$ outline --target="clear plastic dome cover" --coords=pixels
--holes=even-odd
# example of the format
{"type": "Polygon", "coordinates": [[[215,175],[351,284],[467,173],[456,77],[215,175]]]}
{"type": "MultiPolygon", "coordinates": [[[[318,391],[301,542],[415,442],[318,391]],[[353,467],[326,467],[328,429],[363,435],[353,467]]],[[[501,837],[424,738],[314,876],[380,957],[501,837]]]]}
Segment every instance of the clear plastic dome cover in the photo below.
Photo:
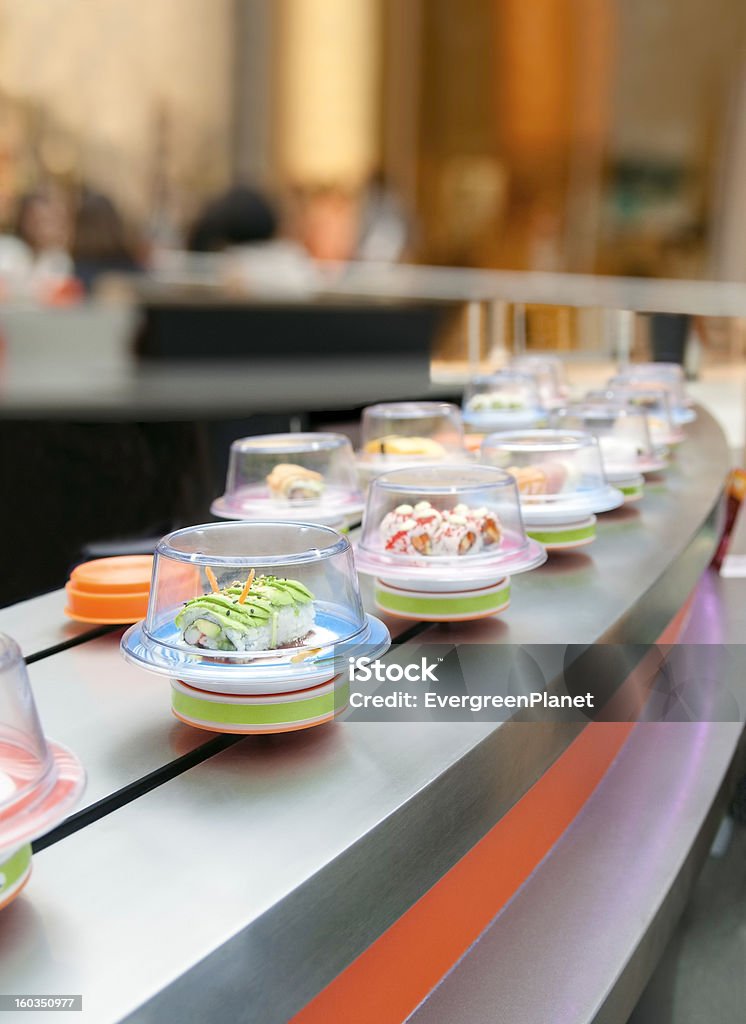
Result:
{"type": "Polygon", "coordinates": [[[84,775],[79,763],[65,749],[47,742],[41,727],[29,682],[25,663],[17,644],[4,634],[0,634],[0,850],[12,844],[26,841],[44,833],[63,816],[66,809],[74,803],[83,787],[84,775]]]}
{"type": "Polygon", "coordinates": [[[581,497],[592,499],[606,493],[608,488],[597,438],[586,432],[567,430],[546,429],[542,430],[502,432],[491,435],[482,443],[481,457],[483,462],[500,468],[515,476],[523,505],[562,505],[581,497]]]}
{"type": "Polygon", "coordinates": [[[463,401],[464,419],[471,427],[488,431],[518,428],[534,425],[543,418],[543,409],[536,378],[528,373],[506,370],[495,374],[475,377],[466,385],[463,401]]]}
{"type": "Polygon", "coordinates": [[[675,422],[672,406],[671,394],[665,387],[651,386],[637,386],[628,382],[618,383],[618,378],[612,378],[605,389],[589,391],[585,399],[590,402],[621,404],[634,409],[641,409],[646,416],[653,446],[663,447],[683,441],[685,435],[675,422]]]}
{"type": "Polygon", "coordinates": [[[686,411],[689,407],[689,403],[686,393],[686,385],[683,369],[676,364],[664,363],[643,363],[627,365],[608,381],[609,387],[627,386],[647,390],[653,390],[657,388],[662,388],[669,392],[672,410],[686,411]]]}
{"type": "Polygon", "coordinates": [[[567,388],[564,378],[564,368],[561,360],[554,356],[536,355],[529,354],[514,357],[509,364],[510,369],[533,377],[536,382],[539,394],[539,398],[543,407],[549,409],[554,408],[565,401],[567,396],[567,388]]]}
{"type": "Polygon", "coordinates": [[[361,463],[381,471],[413,464],[424,464],[458,459],[464,456],[464,434],[461,413],[457,406],[447,402],[422,402],[383,403],[367,407],[363,410],[361,425],[361,463]]]}
{"type": "Polygon", "coordinates": [[[54,761],[43,734],[30,689],[21,653],[16,642],[0,633],[0,821],[31,794],[52,786],[54,775],[54,761]]]}
{"type": "Polygon", "coordinates": [[[354,516],[362,511],[363,498],[358,486],[354,456],[349,439],[343,435],[332,433],[286,433],[243,438],[233,442],[230,451],[225,493],[213,503],[212,510],[215,515],[233,519],[287,519],[308,521],[331,525],[344,522],[345,516],[354,516]]]}
{"type": "Polygon", "coordinates": [[[357,559],[359,568],[365,572],[419,576],[434,578],[458,578],[470,582],[495,573],[495,566],[506,572],[518,572],[542,563],[546,553],[526,537],[515,480],[507,473],[489,466],[448,465],[397,470],[379,477],[372,482],[368,495],[357,559]]]}
{"type": "Polygon", "coordinates": [[[559,429],[572,429],[586,431],[597,438],[607,476],[634,474],[648,468],[653,468],[662,464],[653,446],[646,414],[641,408],[620,403],[599,400],[573,404],[554,414],[552,422],[559,429]]]}
{"type": "Polygon", "coordinates": [[[149,608],[144,627],[145,637],[153,644],[202,661],[242,661],[296,658],[300,654],[350,640],[362,632],[366,624],[350,545],[346,538],[328,528],[304,523],[244,521],[203,525],[181,530],[166,536],[156,547],[149,608]]]}

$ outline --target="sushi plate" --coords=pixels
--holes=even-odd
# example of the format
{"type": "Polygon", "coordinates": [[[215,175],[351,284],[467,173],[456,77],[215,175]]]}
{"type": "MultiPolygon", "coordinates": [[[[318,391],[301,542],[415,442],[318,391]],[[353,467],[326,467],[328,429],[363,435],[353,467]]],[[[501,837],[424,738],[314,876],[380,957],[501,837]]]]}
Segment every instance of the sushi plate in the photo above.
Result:
{"type": "Polygon", "coordinates": [[[409,620],[439,622],[466,621],[489,617],[499,613],[509,607],[511,590],[509,578],[505,577],[490,585],[466,590],[435,590],[431,587],[424,589],[394,583],[380,579],[375,580],[375,599],[378,607],[393,616],[409,620]]]}
{"type": "Polygon", "coordinates": [[[678,446],[686,440],[686,434],[681,430],[668,432],[664,431],[660,432],[655,432],[652,438],[654,445],[665,449],[678,446]]]}
{"type": "Polygon", "coordinates": [[[32,866],[32,849],[29,842],[12,851],[0,854],[0,911],[18,896],[30,877],[32,866]]]}
{"type": "Polygon", "coordinates": [[[521,509],[525,525],[532,527],[546,524],[556,526],[574,523],[595,513],[602,513],[620,507],[624,501],[623,493],[615,486],[609,485],[593,491],[579,492],[566,498],[559,497],[555,500],[533,502],[522,496],[521,509]]]}
{"type": "Polygon", "coordinates": [[[644,474],[664,472],[669,466],[669,460],[661,456],[655,456],[647,458],[639,458],[637,465],[637,472],[644,474]]]}
{"type": "Polygon", "coordinates": [[[225,496],[217,498],[211,505],[211,513],[219,518],[246,521],[257,520],[300,521],[337,528],[358,520],[361,516],[364,506],[362,497],[340,489],[325,496],[324,501],[306,502],[282,502],[267,496],[265,488],[244,492],[230,500],[225,496]]]}
{"type": "MultiPolygon", "coordinates": [[[[54,762],[54,769],[51,775],[51,781],[45,780],[26,794],[17,805],[10,806],[0,818],[0,842],[2,846],[1,858],[9,848],[20,846],[44,834],[61,821],[77,801],[85,785],[85,772],[77,758],[64,746],[48,740],[48,747],[54,762]]],[[[14,785],[13,752],[4,749],[0,752],[3,769],[0,776],[5,783],[8,779],[14,785]]],[[[18,771],[23,772],[25,765],[22,761],[18,771]]]]}
{"type": "Polygon", "coordinates": [[[446,591],[453,588],[452,584],[455,578],[462,588],[489,585],[506,576],[528,571],[541,565],[546,559],[546,552],[541,544],[510,531],[505,532],[497,551],[473,555],[449,556],[427,556],[399,555],[366,549],[360,545],[354,546],[355,560],[359,572],[392,582],[405,587],[416,587],[419,591],[432,587],[433,591],[446,591]]]}
{"type": "Polygon", "coordinates": [[[165,623],[152,636],[145,632],[143,621],[129,628],[120,642],[126,660],[150,671],[177,679],[198,689],[217,693],[245,695],[291,692],[327,681],[336,674],[339,660],[364,654],[372,659],[384,653],[391,643],[387,628],[375,616],[367,615],[362,629],[350,636],[350,620],[331,605],[318,601],[314,628],[303,640],[303,644],[264,652],[238,652],[234,654],[191,648],[184,644],[180,632],[172,621],[165,623]]]}
{"type": "Polygon", "coordinates": [[[463,416],[464,423],[472,432],[491,433],[508,430],[537,427],[547,420],[547,413],[543,410],[499,410],[480,412],[464,411],[463,416]]]}
{"type": "Polygon", "coordinates": [[[550,551],[569,550],[589,545],[596,539],[596,516],[592,515],[582,520],[558,525],[554,524],[545,524],[540,527],[534,528],[527,527],[528,535],[543,544],[550,551]]]}
{"type": "Polygon", "coordinates": [[[338,683],[339,676],[305,689],[272,694],[254,695],[238,695],[203,691],[176,679],[171,680],[173,714],[184,723],[207,731],[245,735],[256,735],[294,731],[305,729],[331,721],[346,707],[349,697],[349,683],[338,683]]]}
{"type": "Polygon", "coordinates": [[[644,477],[640,474],[621,475],[614,477],[610,474],[609,476],[614,484],[623,494],[625,504],[637,501],[643,497],[645,481],[644,477]]]}
{"type": "Polygon", "coordinates": [[[628,461],[613,460],[609,461],[604,460],[604,468],[606,477],[609,483],[616,487],[620,480],[638,476],[646,472],[656,472],[668,467],[668,461],[664,457],[659,456],[655,458],[633,458],[628,461]]]}

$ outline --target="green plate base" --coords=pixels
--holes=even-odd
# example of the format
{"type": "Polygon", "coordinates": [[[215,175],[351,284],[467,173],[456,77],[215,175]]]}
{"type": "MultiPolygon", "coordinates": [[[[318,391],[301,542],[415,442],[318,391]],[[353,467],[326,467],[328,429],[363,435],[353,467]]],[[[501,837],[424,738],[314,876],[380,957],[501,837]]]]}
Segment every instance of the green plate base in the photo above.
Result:
{"type": "Polygon", "coordinates": [[[596,539],[596,516],[591,516],[581,521],[574,523],[568,523],[561,526],[551,526],[547,525],[526,527],[526,535],[544,545],[548,551],[553,551],[573,549],[591,544],[596,539]]]}
{"type": "Polygon", "coordinates": [[[506,609],[510,602],[510,580],[506,577],[492,585],[467,591],[445,592],[420,591],[389,584],[379,579],[375,583],[375,599],[379,609],[397,617],[409,620],[438,622],[465,621],[492,616],[506,609]]]}
{"type": "Polygon", "coordinates": [[[624,504],[628,505],[632,502],[639,502],[645,493],[645,477],[641,476],[634,476],[629,479],[616,481],[614,485],[624,496],[624,504]]]}
{"type": "Polygon", "coordinates": [[[0,862],[0,908],[5,907],[16,898],[24,886],[31,872],[32,862],[32,850],[30,844],[26,844],[15,850],[9,857],[0,862]]]}
{"type": "Polygon", "coordinates": [[[183,723],[211,732],[251,735],[296,731],[327,723],[343,710],[349,695],[341,685],[335,686],[338,676],[326,682],[303,690],[278,694],[247,695],[221,694],[199,690],[178,680],[172,679],[172,711],[183,723]]]}

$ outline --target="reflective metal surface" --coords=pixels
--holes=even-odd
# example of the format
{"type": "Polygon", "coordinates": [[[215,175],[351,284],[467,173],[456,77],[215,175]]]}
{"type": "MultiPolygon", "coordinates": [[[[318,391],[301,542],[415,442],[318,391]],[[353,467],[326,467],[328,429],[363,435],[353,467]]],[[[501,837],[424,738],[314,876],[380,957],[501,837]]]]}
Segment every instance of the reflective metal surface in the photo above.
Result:
{"type": "MultiPolygon", "coordinates": [[[[0,915],[0,991],[83,991],[85,1021],[202,1021],[214,1018],[216,1004],[225,1020],[285,1021],[370,944],[487,831],[566,748],[582,724],[350,723],[281,737],[247,738],[158,786],[157,773],[184,749],[208,739],[172,723],[162,683],[121,662],[115,634],[45,658],[32,667],[32,680],[46,731],[78,750],[89,772],[90,798],[101,799],[97,819],[38,853],[29,894],[0,915]],[[121,807],[115,794],[139,776],[156,771],[156,786],[121,807]]],[[[601,517],[599,538],[589,554],[564,556],[514,582],[514,602],[501,620],[429,629],[422,637],[480,642],[592,642],[599,638],[653,640],[682,603],[713,551],[728,455],[722,435],[708,415],[702,413],[665,486],[651,486],[636,511],[601,517]]]]}
{"type": "Polygon", "coordinates": [[[67,619],[63,612],[66,602],[64,590],[59,590],[5,608],[0,610],[0,631],[12,636],[18,643],[25,657],[35,656],[61,644],[69,643],[77,638],[97,631],[97,627],[67,619]]]}
{"type": "MultiPolygon", "coordinates": [[[[78,420],[130,420],[219,419],[263,413],[286,413],[289,408],[299,413],[362,406],[385,398],[389,401],[442,396],[444,388],[430,383],[420,362],[397,361],[396,374],[381,360],[363,363],[336,361],[331,367],[312,359],[293,361],[293,373],[287,373],[287,363],[264,361],[247,369],[246,363],[209,367],[173,364],[140,368],[132,362],[106,364],[91,375],[86,356],[74,356],[40,378],[37,363],[25,362],[9,366],[0,383],[0,419],[53,419],[73,416],[78,420]]],[[[95,337],[89,340],[93,349],[99,339],[95,337]]]]}
{"type": "Polygon", "coordinates": [[[118,631],[41,660],[29,666],[29,674],[38,710],[46,734],[64,743],[75,751],[87,769],[88,783],[82,800],[76,809],[76,814],[208,742],[213,734],[198,731],[181,724],[169,714],[169,683],[125,662],[119,652],[120,635],[118,631]]]}
{"type": "MultiPolygon", "coordinates": [[[[743,769],[744,731],[739,722],[640,724],[580,816],[523,888],[462,960],[410,1018],[413,1024],[475,1024],[496,1018],[520,1024],[543,1024],[548,1020],[625,1024],[678,920],[725,809],[733,783],[743,769]],[[542,985],[536,985],[536,965],[541,964],[542,985]]],[[[746,581],[723,580],[711,569],[699,583],[681,642],[688,644],[742,644],[746,635],[746,581]]],[[[721,682],[716,654],[698,678],[699,685],[721,682]]],[[[738,697],[743,707],[745,679],[739,679],[738,697]]]]}
{"type": "Polygon", "coordinates": [[[487,1021],[509,1021],[513,1024],[546,1024],[550,1022],[625,1024],[685,904],[689,890],[711,841],[726,803],[726,778],[743,727],[737,723],[653,723],[639,725],[581,814],[529,880],[472,949],[410,1018],[411,1024],[482,1024],[487,1021]]]}
{"type": "Polygon", "coordinates": [[[353,263],[327,290],[327,294],[387,298],[408,298],[487,301],[503,299],[512,303],[528,303],[665,313],[686,313],[702,316],[741,316],[746,314],[746,290],[740,282],[722,282],[673,279],[652,279],[569,273],[478,270],[448,267],[405,266],[400,264],[353,263]]]}

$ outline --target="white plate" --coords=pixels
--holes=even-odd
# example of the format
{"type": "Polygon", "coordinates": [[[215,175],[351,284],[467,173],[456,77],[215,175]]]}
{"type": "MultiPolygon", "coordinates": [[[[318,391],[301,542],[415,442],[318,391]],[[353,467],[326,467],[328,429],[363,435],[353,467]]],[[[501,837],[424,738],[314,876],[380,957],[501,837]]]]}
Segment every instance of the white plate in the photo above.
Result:
{"type": "Polygon", "coordinates": [[[544,502],[532,502],[521,496],[521,509],[524,521],[527,526],[538,526],[546,524],[564,525],[593,514],[598,514],[620,507],[624,501],[624,495],[613,486],[607,484],[605,488],[590,492],[573,494],[564,499],[560,497],[544,502]]]}
{"type": "Polygon", "coordinates": [[[485,552],[472,556],[439,557],[390,555],[385,552],[369,550],[358,544],[353,547],[356,565],[359,572],[394,582],[406,581],[414,588],[423,589],[428,581],[435,585],[432,589],[457,582],[462,588],[492,582],[501,577],[528,571],[542,565],[547,557],[544,547],[529,538],[525,539],[507,530],[496,552],[485,552]]]}
{"type": "Polygon", "coordinates": [[[390,638],[387,628],[375,616],[367,615],[362,631],[342,640],[349,625],[345,618],[335,617],[334,610],[322,605],[317,607],[316,628],[319,646],[306,653],[301,649],[286,648],[279,655],[272,652],[246,652],[227,659],[223,653],[190,649],[186,645],[176,646],[173,634],[177,633],[176,627],[160,641],[145,634],[143,622],[137,623],[125,632],[121,642],[122,653],[127,660],[154,673],[182,680],[198,689],[221,693],[248,694],[270,694],[302,689],[328,680],[340,670],[335,667],[335,659],[365,655],[375,659],[390,647],[390,638]]]}
{"type": "Polygon", "coordinates": [[[360,518],[364,508],[362,497],[354,500],[340,501],[327,500],[316,502],[281,502],[266,498],[258,498],[244,502],[240,505],[230,502],[224,495],[212,501],[211,512],[215,517],[237,521],[268,520],[301,521],[339,529],[360,518]]]}

